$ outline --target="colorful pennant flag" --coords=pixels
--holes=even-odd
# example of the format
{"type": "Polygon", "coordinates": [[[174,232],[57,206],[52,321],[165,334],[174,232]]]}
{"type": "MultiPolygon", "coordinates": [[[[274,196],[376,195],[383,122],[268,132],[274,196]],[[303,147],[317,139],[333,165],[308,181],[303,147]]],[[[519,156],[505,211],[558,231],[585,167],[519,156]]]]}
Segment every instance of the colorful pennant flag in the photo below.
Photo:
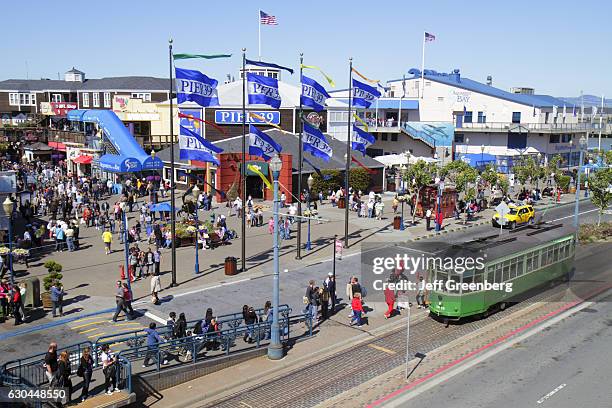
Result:
{"type": "Polygon", "coordinates": [[[351,161],[356,163],[358,165],[363,168],[370,174],[375,174],[376,172],[376,170],[371,169],[366,166],[359,161],[354,157],[351,154],[351,161]]]}
{"type": "Polygon", "coordinates": [[[267,63],[265,62],[246,59],[246,61],[245,59],[246,64],[251,65],[263,67],[275,68],[285,70],[293,74],[294,70],[290,68],[282,66],[277,64],[271,63],[267,63]]]}
{"type": "Polygon", "coordinates": [[[249,104],[261,104],[268,105],[274,108],[279,108],[281,104],[281,98],[278,87],[278,79],[251,73],[247,73],[247,79],[248,101],[249,104]]]}
{"type": "Polygon", "coordinates": [[[300,98],[301,104],[308,107],[311,107],[314,111],[319,112],[323,110],[325,106],[326,100],[331,97],[324,88],[319,83],[312,79],[302,75],[301,80],[301,84],[302,92],[300,98]]]}
{"type": "Polygon", "coordinates": [[[276,142],[268,135],[258,129],[254,125],[249,125],[249,154],[261,157],[265,160],[269,160],[274,153],[280,153],[283,147],[276,142]]]}
{"type": "Polygon", "coordinates": [[[190,114],[185,114],[179,111],[178,116],[180,118],[184,118],[201,122],[209,125],[213,127],[222,133],[222,134],[227,135],[227,131],[216,124],[212,122],[198,118],[197,118],[190,114]]]}
{"type": "Polygon", "coordinates": [[[180,53],[176,53],[178,54],[173,54],[174,61],[175,60],[194,59],[198,58],[199,59],[209,59],[228,58],[232,57],[232,54],[200,54],[180,53]]]}
{"type": "Polygon", "coordinates": [[[275,128],[284,132],[284,131],[280,126],[269,121],[264,117],[258,114],[253,112],[249,112],[248,115],[253,118],[257,119],[262,122],[269,126],[271,126],[275,128]]]}
{"type": "Polygon", "coordinates": [[[335,87],[335,83],[333,79],[330,77],[322,70],[317,66],[311,65],[307,65],[301,64],[301,68],[304,69],[313,69],[319,71],[328,82],[329,83],[331,87],[335,87]]]}
{"type": "Polygon", "coordinates": [[[355,113],[353,113],[353,116],[355,120],[361,123],[364,127],[366,132],[369,132],[369,128],[367,124],[355,113]]]}
{"type": "Polygon", "coordinates": [[[249,170],[259,176],[268,188],[268,189],[272,189],[272,186],[270,182],[266,176],[262,173],[259,167],[253,164],[248,164],[247,166],[248,170],[249,170]]]}
{"type": "Polygon", "coordinates": [[[366,77],[355,69],[356,68],[352,68],[352,72],[356,74],[363,79],[368,82],[374,84],[376,84],[380,82],[380,80],[373,80],[366,77]]]}
{"type": "Polygon", "coordinates": [[[193,160],[213,163],[218,166],[220,164],[215,154],[220,153],[224,150],[220,148],[203,138],[198,134],[183,126],[180,126],[179,138],[180,160],[193,160]]]}
{"type": "Polygon", "coordinates": [[[303,124],[303,134],[302,138],[303,142],[303,150],[310,152],[313,156],[321,158],[322,160],[329,161],[332,155],[332,148],[327,142],[326,138],[320,130],[305,122],[303,124]]]}
{"type": "Polygon", "coordinates": [[[219,105],[216,88],[219,81],[208,77],[199,71],[179,68],[175,68],[176,74],[177,100],[178,104],[189,101],[192,101],[203,107],[214,106],[219,105]]]}
{"type": "Polygon", "coordinates": [[[369,108],[372,103],[376,99],[380,97],[381,93],[375,88],[359,81],[353,79],[352,84],[353,87],[352,92],[352,97],[354,106],[357,107],[369,108]]]}

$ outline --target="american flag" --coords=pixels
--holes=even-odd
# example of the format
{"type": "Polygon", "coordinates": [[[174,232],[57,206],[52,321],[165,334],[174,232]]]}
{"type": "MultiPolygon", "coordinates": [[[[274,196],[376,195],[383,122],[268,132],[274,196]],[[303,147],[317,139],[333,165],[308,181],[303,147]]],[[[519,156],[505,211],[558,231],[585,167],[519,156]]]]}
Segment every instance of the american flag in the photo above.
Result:
{"type": "Polygon", "coordinates": [[[278,23],[275,16],[266,14],[266,13],[260,10],[260,24],[265,25],[278,25],[278,23]]]}
{"type": "Polygon", "coordinates": [[[425,32],[425,41],[434,41],[435,39],[435,35],[431,34],[427,32],[425,32]]]}

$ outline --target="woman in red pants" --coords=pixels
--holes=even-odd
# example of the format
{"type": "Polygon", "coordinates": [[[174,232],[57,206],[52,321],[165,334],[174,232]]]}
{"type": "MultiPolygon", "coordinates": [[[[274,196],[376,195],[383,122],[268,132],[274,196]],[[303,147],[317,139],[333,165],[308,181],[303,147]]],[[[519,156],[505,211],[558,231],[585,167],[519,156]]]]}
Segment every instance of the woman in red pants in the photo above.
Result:
{"type": "Polygon", "coordinates": [[[388,307],[388,309],[384,314],[385,319],[387,319],[393,315],[394,306],[395,300],[395,295],[394,291],[390,290],[388,286],[384,288],[385,301],[388,307]]]}

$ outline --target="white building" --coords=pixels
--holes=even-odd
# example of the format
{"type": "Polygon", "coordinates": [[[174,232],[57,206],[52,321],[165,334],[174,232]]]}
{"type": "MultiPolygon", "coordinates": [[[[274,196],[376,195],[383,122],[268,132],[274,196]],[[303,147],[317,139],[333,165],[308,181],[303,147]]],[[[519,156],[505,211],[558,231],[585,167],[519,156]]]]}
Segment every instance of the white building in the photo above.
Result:
{"type": "Polygon", "coordinates": [[[452,124],[454,134],[451,146],[456,157],[461,156],[475,164],[496,160],[500,166],[510,165],[513,157],[528,154],[539,154],[544,161],[559,153],[571,165],[577,164],[578,156],[575,144],[580,137],[588,133],[590,126],[579,122],[579,107],[565,105],[563,101],[550,96],[524,93],[512,93],[461,76],[459,70],[455,70],[448,74],[425,70],[423,85],[420,70],[413,69],[408,72],[413,75],[411,78],[388,81],[389,95],[399,95],[404,94],[407,99],[418,100],[418,120],[433,127],[452,124]]]}

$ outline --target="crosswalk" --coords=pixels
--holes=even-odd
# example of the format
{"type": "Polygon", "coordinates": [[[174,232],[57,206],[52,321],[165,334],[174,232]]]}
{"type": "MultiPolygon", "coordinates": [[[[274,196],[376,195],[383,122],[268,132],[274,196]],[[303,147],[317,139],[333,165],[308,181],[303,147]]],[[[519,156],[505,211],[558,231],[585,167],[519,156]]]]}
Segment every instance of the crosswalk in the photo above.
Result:
{"type": "Polygon", "coordinates": [[[93,341],[102,336],[110,335],[118,333],[143,329],[144,327],[142,323],[138,321],[127,321],[119,319],[116,323],[111,321],[113,314],[111,311],[110,313],[87,317],[73,321],[67,325],[71,330],[82,336],[86,337],[89,341],[93,341]]]}

